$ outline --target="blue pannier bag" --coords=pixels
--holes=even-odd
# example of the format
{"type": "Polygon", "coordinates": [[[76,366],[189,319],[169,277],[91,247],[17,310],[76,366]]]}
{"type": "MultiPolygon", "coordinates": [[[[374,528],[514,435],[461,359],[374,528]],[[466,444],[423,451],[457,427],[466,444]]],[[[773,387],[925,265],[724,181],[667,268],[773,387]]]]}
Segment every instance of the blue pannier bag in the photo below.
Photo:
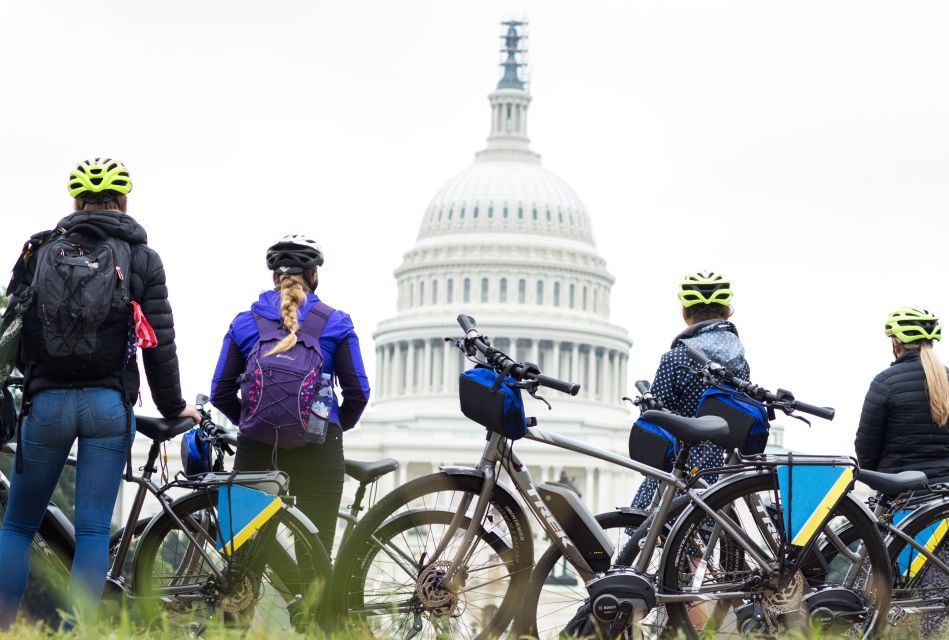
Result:
{"type": "Polygon", "coordinates": [[[459,395],[462,413],[470,419],[480,424],[489,430],[512,440],[524,437],[527,432],[527,423],[521,391],[516,385],[516,380],[509,376],[503,378],[492,369],[478,366],[462,373],[459,380],[459,395]]]}
{"type": "Polygon", "coordinates": [[[768,440],[770,427],[768,410],[760,403],[730,387],[724,386],[720,388],[713,387],[706,390],[700,398],[696,415],[701,416],[712,415],[725,419],[729,426],[729,435],[714,441],[728,451],[738,449],[744,455],[754,455],[764,452],[768,440]]]}
{"type": "Polygon", "coordinates": [[[631,430],[629,440],[629,454],[630,458],[659,470],[670,471],[681,448],[680,443],[665,429],[641,417],[635,421],[631,430]]]}
{"type": "Polygon", "coordinates": [[[182,467],[186,476],[193,477],[212,471],[211,448],[204,431],[196,427],[184,433],[181,443],[181,453],[182,467]]]}

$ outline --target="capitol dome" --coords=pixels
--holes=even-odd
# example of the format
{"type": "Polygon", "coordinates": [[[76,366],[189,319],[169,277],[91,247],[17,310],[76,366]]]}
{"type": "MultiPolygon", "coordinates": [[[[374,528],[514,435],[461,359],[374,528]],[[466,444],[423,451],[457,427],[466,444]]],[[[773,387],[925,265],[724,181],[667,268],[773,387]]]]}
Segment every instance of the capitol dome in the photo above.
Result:
{"type": "MultiPolygon", "coordinates": [[[[480,458],[485,431],[461,415],[457,393],[459,373],[473,365],[445,338],[462,334],[455,320],[459,313],[471,315],[495,346],[521,361],[535,362],[546,374],[582,384],[580,396],[573,398],[551,391],[544,393],[554,407],[550,411],[538,401],[527,398],[528,415],[536,415],[542,428],[577,437],[606,449],[625,453],[632,415],[620,399],[627,394],[628,353],[632,344],[626,331],[610,322],[610,294],[614,280],[595,245],[591,221],[583,202],[566,181],[543,166],[526,133],[531,95],[521,78],[522,23],[505,23],[503,75],[490,97],[491,125],[486,147],[475,155],[473,164],[445,182],[422,212],[417,241],[394,272],[398,290],[396,314],[380,323],[374,333],[376,365],[371,404],[356,431],[346,434],[347,455],[359,458],[390,456],[403,462],[394,484],[434,471],[442,464],[475,465],[480,458]]],[[[593,460],[524,440],[517,447],[532,453],[526,461],[539,482],[565,474],[576,479],[594,507],[611,508],[631,495],[630,482],[618,468],[600,469],[593,460]]]]}
{"type": "Polygon", "coordinates": [[[539,234],[569,238],[593,244],[592,229],[583,203],[571,187],[561,178],[541,165],[539,161],[495,159],[489,156],[482,158],[444,184],[427,207],[419,232],[419,238],[456,233],[485,232],[539,234]]]}

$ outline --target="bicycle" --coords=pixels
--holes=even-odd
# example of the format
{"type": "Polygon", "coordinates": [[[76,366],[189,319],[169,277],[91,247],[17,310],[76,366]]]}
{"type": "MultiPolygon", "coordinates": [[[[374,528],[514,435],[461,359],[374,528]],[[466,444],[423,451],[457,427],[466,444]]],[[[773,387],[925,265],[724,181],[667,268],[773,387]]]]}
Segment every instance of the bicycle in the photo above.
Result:
{"type": "MultiPolygon", "coordinates": [[[[314,617],[303,597],[317,581],[327,582],[331,573],[329,557],[316,538],[314,525],[292,508],[292,498],[285,495],[286,477],[278,473],[216,473],[197,478],[178,477],[159,486],[153,480],[163,443],[193,427],[190,419],[171,420],[137,417],[137,431],[152,440],[142,474],[131,479],[139,486],[128,517],[128,525],[114,534],[110,546],[111,561],[106,583],[107,599],[131,598],[141,606],[146,620],[153,620],[161,609],[179,614],[192,614],[198,602],[208,606],[208,618],[220,611],[232,622],[270,608],[259,605],[263,595],[268,595],[271,603],[279,601],[283,612],[278,617],[282,628],[292,621],[299,626],[314,617]],[[276,559],[270,564],[263,551],[239,551],[240,561],[260,575],[234,571],[227,553],[222,554],[218,535],[215,497],[222,488],[228,490],[233,484],[268,485],[282,495],[283,504],[264,535],[255,536],[268,542],[266,553],[273,553],[276,559]],[[139,518],[147,494],[157,497],[163,510],[151,518],[139,518]],[[174,501],[167,492],[174,488],[191,489],[191,493],[174,501]],[[138,543],[134,553],[130,552],[134,541],[138,543]],[[166,575],[159,573],[163,568],[172,573],[166,575]]],[[[41,550],[54,549],[55,572],[64,579],[68,576],[75,539],[73,527],[58,508],[51,504],[33,544],[41,550]]],[[[339,514],[347,531],[351,530],[361,509],[367,486],[399,467],[394,459],[369,462],[346,461],[346,473],[360,482],[354,502],[339,514]]],[[[197,403],[203,418],[200,426],[216,458],[214,467],[222,471],[222,456],[237,444],[235,438],[213,423],[203,406],[208,398],[199,395],[197,403]]],[[[4,506],[8,480],[0,473],[0,506],[4,506]]],[[[13,453],[14,447],[6,447],[6,452],[13,453]]]]}
{"type": "MultiPolygon", "coordinates": [[[[689,446],[727,436],[728,423],[717,417],[688,418],[648,411],[649,418],[685,443],[670,474],[616,454],[529,425],[525,438],[565,449],[656,478],[664,489],[654,521],[666,522],[675,491],[684,492],[690,502],[663,549],[655,579],[647,573],[662,527],[651,526],[632,567],[612,567],[613,543],[572,491],[553,482],[537,486],[498,425],[485,424],[489,432],[480,463],[474,468],[449,467],[406,484],[385,497],[369,510],[342,546],[334,571],[334,606],[370,632],[385,637],[404,631],[405,637],[459,635],[482,638],[498,636],[511,624],[529,582],[533,548],[526,515],[517,495],[583,581],[590,600],[595,633],[601,637],[631,637],[639,621],[658,604],[664,604],[672,624],[692,639],[705,629],[731,625],[747,633],[759,621],[792,629],[811,620],[794,613],[838,612],[830,592],[851,605],[843,619],[867,638],[882,630],[888,601],[888,564],[884,545],[866,508],[848,493],[852,483],[844,482],[827,514],[848,520],[867,539],[867,551],[856,572],[863,580],[860,587],[825,584],[801,588],[800,561],[827,530],[827,518],[810,529],[811,539],[789,538],[783,525],[778,476],[789,467],[837,469],[846,479],[856,466],[851,458],[821,456],[795,457],[760,456],[742,461],[733,476],[700,494],[695,486],[700,477],[723,469],[694,473],[685,468],[689,446]],[[420,516],[428,511],[455,513],[450,523],[428,530],[423,544],[399,547],[372,539],[378,528],[398,517],[420,516]],[[716,608],[700,625],[690,622],[689,609],[710,604],[716,608]],[[508,473],[513,489],[498,482],[498,470],[508,473]],[[778,615],[762,609],[783,597],[778,615]],[[771,510],[748,509],[747,504],[767,504],[771,510]]],[[[513,361],[476,330],[473,318],[462,315],[457,318],[466,336],[454,342],[472,361],[514,379],[519,387],[534,396],[540,386],[575,394],[580,386],[545,376],[536,365],[513,361]]],[[[789,409],[826,414],[826,410],[784,397],[774,398],[789,409]]]]}

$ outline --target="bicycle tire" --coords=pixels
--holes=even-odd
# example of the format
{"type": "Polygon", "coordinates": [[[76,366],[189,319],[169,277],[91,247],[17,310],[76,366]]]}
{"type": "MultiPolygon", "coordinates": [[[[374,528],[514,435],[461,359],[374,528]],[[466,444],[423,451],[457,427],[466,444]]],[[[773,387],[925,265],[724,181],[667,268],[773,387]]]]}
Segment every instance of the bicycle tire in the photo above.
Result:
{"type": "Polygon", "coordinates": [[[317,536],[315,526],[295,509],[284,505],[253,537],[234,553],[229,561],[216,548],[216,518],[211,516],[216,506],[216,490],[189,493],[170,507],[177,517],[191,527],[191,532],[224,575],[224,583],[218,584],[205,559],[184,536],[176,522],[166,513],[159,514],[148,527],[140,540],[133,561],[133,590],[146,625],[167,619],[172,626],[176,626],[175,614],[182,614],[182,625],[193,625],[207,619],[216,618],[231,626],[243,628],[265,628],[270,632],[293,627],[299,630],[314,624],[323,603],[323,591],[332,575],[330,561],[317,536]],[[156,574],[156,565],[159,570],[174,569],[170,574],[156,574]],[[200,532],[194,528],[200,523],[200,532]]]}
{"type": "MultiPolygon", "coordinates": [[[[714,598],[714,591],[703,589],[702,593],[717,604],[709,616],[706,604],[696,604],[693,620],[687,604],[670,602],[665,605],[670,625],[691,640],[711,631],[722,635],[722,627],[729,626],[735,636],[758,632],[745,625],[762,623],[748,613],[757,601],[771,626],[766,633],[771,633],[773,626],[783,624],[794,625],[797,612],[806,611],[807,604],[803,598],[817,592],[801,575],[799,579],[792,575],[784,592],[768,591],[761,585],[755,593],[756,598],[737,607],[731,602],[714,598]]],[[[747,578],[753,578],[754,571],[746,554],[735,554],[741,548],[726,534],[721,535],[713,552],[724,566],[706,566],[699,570],[696,562],[712,528],[712,521],[703,510],[693,505],[681,516],[663,552],[658,585],[660,593],[671,594],[687,593],[685,585],[690,582],[689,575],[712,579],[724,576],[728,579],[737,580],[732,574],[746,574],[747,578]]],[[[874,520],[852,496],[846,495],[833,512],[851,524],[866,544],[867,554],[860,570],[863,577],[858,598],[866,610],[860,634],[868,638],[880,636],[885,628],[889,603],[890,567],[885,545],[874,520]]],[[[773,496],[776,484],[772,473],[755,473],[746,475],[712,489],[702,497],[706,505],[719,514],[729,509],[736,515],[745,510],[743,505],[751,503],[750,497],[758,493],[773,496]]],[[[723,591],[735,587],[722,584],[723,591]]],[[[823,587],[836,586],[824,583],[823,587]]]]}
{"type": "MultiPolygon", "coordinates": [[[[917,637],[935,637],[943,630],[948,610],[946,604],[949,599],[949,576],[904,540],[891,534],[887,547],[894,574],[890,621],[903,632],[907,631],[917,637]],[[940,610],[914,613],[913,610],[922,606],[935,607],[940,610]]],[[[946,527],[949,523],[949,502],[940,501],[922,506],[898,525],[899,529],[928,548],[930,542],[935,543],[931,551],[944,563],[949,564],[949,541],[946,536],[946,527]]]]}
{"type": "MultiPolygon", "coordinates": [[[[377,637],[389,637],[370,618],[387,614],[361,610],[367,599],[361,574],[366,563],[379,552],[378,543],[372,539],[386,524],[403,514],[420,510],[456,512],[458,500],[465,496],[473,496],[471,508],[481,491],[483,478],[473,475],[456,475],[440,472],[413,480],[384,497],[366,513],[344,542],[338,554],[334,571],[333,603],[335,612],[346,618],[349,623],[371,632],[374,626],[377,637]]],[[[500,539],[509,550],[497,564],[506,574],[494,582],[508,582],[501,595],[492,597],[490,602],[480,604],[480,608],[497,607],[479,621],[465,619],[470,626],[467,636],[480,639],[499,636],[507,627],[517,611],[520,596],[528,584],[533,563],[533,551],[530,528],[526,515],[512,495],[499,484],[493,493],[484,525],[479,524],[480,530],[492,534],[495,538],[488,538],[479,533],[473,544],[470,557],[479,557],[500,539]]],[[[428,629],[441,625],[443,617],[455,615],[460,620],[464,614],[456,606],[448,611],[432,605],[433,599],[426,594],[427,603],[422,601],[418,591],[404,595],[403,608],[412,608],[413,624],[419,619],[424,628],[419,637],[426,637],[428,629]]],[[[427,585],[436,564],[454,558],[453,550],[449,549],[442,558],[417,559],[416,588],[427,594],[427,585]]],[[[370,594],[370,601],[384,597],[380,594],[370,594]]]]}
{"type": "MultiPolygon", "coordinates": [[[[575,570],[565,562],[560,577],[555,574],[557,566],[565,558],[559,546],[551,544],[536,563],[528,590],[524,597],[523,607],[515,623],[513,638],[530,637],[542,640],[558,638],[560,632],[573,614],[590,598],[575,570]]],[[[627,566],[635,558],[639,550],[638,546],[629,546],[627,529],[632,529],[635,533],[648,519],[646,514],[640,511],[624,511],[619,510],[596,515],[597,521],[614,543],[614,566],[620,565],[619,556],[624,554],[627,566]]]]}

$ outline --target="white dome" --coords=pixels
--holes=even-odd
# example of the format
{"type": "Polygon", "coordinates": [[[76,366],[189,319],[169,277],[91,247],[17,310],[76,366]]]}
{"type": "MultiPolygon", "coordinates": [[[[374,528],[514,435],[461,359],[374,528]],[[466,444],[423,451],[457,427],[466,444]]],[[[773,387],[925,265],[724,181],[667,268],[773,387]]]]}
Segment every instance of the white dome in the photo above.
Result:
{"type": "Polygon", "coordinates": [[[494,231],[506,233],[517,232],[560,236],[593,244],[592,230],[586,210],[580,198],[564,180],[535,161],[486,159],[479,160],[444,184],[428,205],[419,232],[419,238],[449,234],[494,231]]]}

